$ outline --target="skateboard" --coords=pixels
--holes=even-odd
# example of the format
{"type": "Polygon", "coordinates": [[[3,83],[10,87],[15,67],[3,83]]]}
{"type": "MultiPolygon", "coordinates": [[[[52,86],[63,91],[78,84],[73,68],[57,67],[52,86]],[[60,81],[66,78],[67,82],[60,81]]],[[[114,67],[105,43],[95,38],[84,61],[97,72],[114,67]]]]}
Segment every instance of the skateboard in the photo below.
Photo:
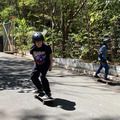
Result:
{"type": "Polygon", "coordinates": [[[98,78],[97,81],[103,83],[105,83],[111,85],[116,85],[120,84],[120,83],[117,82],[117,81],[109,79],[110,80],[106,80],[102,78],[98,78]]]}
{"type": "Polygon", "coordinates": [[[54,98],[51,99],[47,98],[43,98],[38,95],[35,95],[34,97],[39,100],[45,105],[48,105],[53,104],[54,100],[54,98]]]}

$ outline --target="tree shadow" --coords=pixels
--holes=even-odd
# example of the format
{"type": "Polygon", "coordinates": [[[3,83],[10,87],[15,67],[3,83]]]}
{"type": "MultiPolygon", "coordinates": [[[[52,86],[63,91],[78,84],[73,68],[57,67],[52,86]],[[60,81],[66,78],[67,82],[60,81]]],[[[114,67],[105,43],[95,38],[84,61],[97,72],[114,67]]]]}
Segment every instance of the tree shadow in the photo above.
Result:
{"type": "Polygon", "coordinates": [[[32,65],[33,64],[32,61],[28,60],[18,59],[14,59],[6,58],[2,60],[0,60],[0,70],[1,68],[0,75],[0,90],[12,89],[16,89],[23,88],[21,89],[30,88],[28,89],[33,88],[33,85],[31,79],[30,81],[30,77],[32,65]]]}
{"type": "Polygon", "coordinates": [[[0,118],[4,117],[5,116],[6,116],[5,112],[1,110],[0,111],[0,118]]]}
{"type": "Polygon", "coordinates": [[[120,117],[114,117],[104,116],[100,118],[94,118],[90,120],[120,120],[120,117]]]}
{"type": "Polygon", "coordinates": [[[34,115],[30,114],[32,115],[27,115],[23,116],[21,120],[45,120],[46,116],[42,115],[37,114],[39,115],[34,115]]]}
{"type": "MultiPolygon", "coordinates": [[[[80,120],[120,120],[120,116],[100,116],[95,118],[91,117],[87,118],[86,119],[87,115],[85,112],[84,115],[85,118],[82,117],[81,119],[81,114],[80,112],[74,113],[74,115],[68,112],[68,113],[59,114],[55,115],[57,114],[52,115],[54,114],[45,113],[40,109],[36,108],[38,109],[29,110],[25,110],[21,112],[23,113],[19,116],[17,117],[21,120],[53,120],[51,119],[56,120],[66,120],[65,116],[67,116],[67,120],[69,119],[71,120],[75,118],[73,117],[76,116],[79,117],[80,120]]],[[[75,120],[79,120],[77,119],[75,119],[75,120]]]]}
{"type": "Polygon", "coordinates": [[[85,74],[81,72],[82,73],[75,72],[77,71],[67,70],[67,69],[54,66],[53,70],[54,68],[56,70],[54,73],[54,69],[52,72],[51,70],[51,74],[48,74],[47,77],[73,77],[84,76],[85,74]],[[61,70],[60,71],[60,69],[61,69],[61,70]]]}

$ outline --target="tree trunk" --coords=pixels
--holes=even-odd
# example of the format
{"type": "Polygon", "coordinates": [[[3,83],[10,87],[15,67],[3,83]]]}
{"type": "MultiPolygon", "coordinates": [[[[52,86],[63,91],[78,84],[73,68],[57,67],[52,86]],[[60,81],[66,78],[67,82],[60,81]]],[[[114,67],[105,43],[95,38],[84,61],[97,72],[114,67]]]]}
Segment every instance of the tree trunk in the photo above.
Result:
{"type": "Polygon", "coordinates": [[[68,40],[68,30],[66,26],[65,26],[62,32],[63,36],[62,43],[62,57],[65,58],[66,56],[66,52],[67,54],[66,49],[66,44],[68,40]]]}
{"type": "Polygon", "coordinates": [[[68,39],[68,27],[65,21],[65,18],[63,10],[61,13],[61,22],[62,36],[62,57],[65,58],[66,56],[66,43],[68,39]]]}

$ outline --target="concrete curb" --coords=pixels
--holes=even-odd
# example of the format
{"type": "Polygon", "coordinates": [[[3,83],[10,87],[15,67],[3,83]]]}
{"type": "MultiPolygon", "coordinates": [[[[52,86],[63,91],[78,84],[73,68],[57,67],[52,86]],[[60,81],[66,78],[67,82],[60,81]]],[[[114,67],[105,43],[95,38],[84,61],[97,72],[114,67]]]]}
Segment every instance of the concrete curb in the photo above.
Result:
{"type": "MultiPolygon", "coordinates": [[[[57,65],[66,69],[67,69],[78,72],[78,73],[82,73],[81,72],[87,75],[93,76],[99,65],[100,64],[94,63],[86,63],[83,61],[81,61],[77,59],[67,59],[59,58],[55,58],[55,61],[56,65],[57,65]]],[[[107,84],[116,85],[120,84],[120,66],[110,65],[110,73],[109,78],[113,80],[114,81],[111,81],[107,84]]],[[[101,77],[103,77],[104,70],[102,70],[100,76],[101,77]]],[[[107,80],[106,82],[108,82],[107,80]]]]}
{"type": "MultiPolygon", "coordinates": [[[[71,67],[77,69],[84,69],[88,71],[96,71],[98,69],[99,65],[100,64],[94,63],[89,63],[76,59],[69,59],[59,58],[55,58],[55,62],[61,65],[62,65],[67,68],[67,67],[71,67]]],[[[116,65],[110,65],[110,75],[119,76],[120,76],[120,66],[119,65],[115,66],[116,65]]],[[[104,70],[101,71],[104,72],[104,70]]]]}

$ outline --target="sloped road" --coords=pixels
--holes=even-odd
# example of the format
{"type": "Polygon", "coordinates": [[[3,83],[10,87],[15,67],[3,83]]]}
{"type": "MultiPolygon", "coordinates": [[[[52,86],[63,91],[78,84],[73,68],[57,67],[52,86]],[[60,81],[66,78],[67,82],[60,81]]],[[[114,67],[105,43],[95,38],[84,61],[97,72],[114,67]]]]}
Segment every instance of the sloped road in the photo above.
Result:
{"type": "Polygon", "coordinates": [[[59,68],[54,67],[52,71],[48,73],[48,79],[49,79],[52,92],[54,98],[55,97],[56,98],[55,102],[53,106],[48,106],[44,105],[39,101],[34,98],[34,92],[35,88],[30,79],[31,67],[32,69],[33,62],[24,58],[18,57],[11,55],[0,53],[0,120],[120,120],[120,97],[119,86],[116,86],[112,87],[105,84],[99,83],[94,80],[94,78],[85,76],[86,75],[78,75],[69,71],[59,68]]]}

